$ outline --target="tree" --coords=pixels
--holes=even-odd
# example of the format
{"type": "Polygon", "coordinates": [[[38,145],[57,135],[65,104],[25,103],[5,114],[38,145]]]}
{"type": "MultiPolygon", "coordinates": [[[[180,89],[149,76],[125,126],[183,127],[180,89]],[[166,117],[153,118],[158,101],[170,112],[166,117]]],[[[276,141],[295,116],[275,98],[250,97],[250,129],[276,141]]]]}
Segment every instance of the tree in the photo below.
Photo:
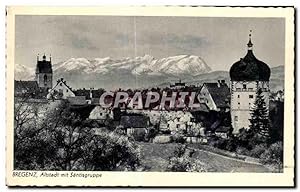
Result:
{"type": "Polygon", "coordinates": [[[265,164],[267,164],[274,168],[276,171],[281,172],[282,172],[283,168],[283,142],[279,141],[279,142],[274,143],[269,146],[269,148],[268,148],[262,153],[260,157],[260,161],[265,164]]]}
{"type": "Polygon", "coordinates": [[[15,98],[14,113],[14,169],[31,170],[39,170],[43,168],[46,162],[42,160],[47,158],[47,154],[51,155],[54,150],[51,146],[51,143],[47,143],[47,140],[43,140],[40,136],[44,130],[40,127],[36,125],[38,125],[39,114],[38,109],[40,107],[38,104],[29,102],[28,98],[25,97],[21,98],[15,98]],[[47,148],[44,147],[47,146],[47,148]]]}
{"type": "Polygon", "coordinates": [[[84,152],[82,156],[83,164],[85,166],[83,170],[109,171],[116,171],[116,170],[120,171],[129,170],[134,171],[140,168],[140,158],[138,150],[138,146],[128,137],[127,136],[118,134],[116,131],[101,131],[99,134],[93,135],[91,141],[86,143],[87,147],[82,146],[84,152]]]}
{"type": "Polygon", "coordinates": [[[253,137],[257,137],[258,141],[263,142],[269,142],[270,138],[270,126],[268,109],[263,96],[261,88],[260,90],[259,88],[256,94],[256,99],[254,105],[254,106],[251,110],[250,128],[253,137]]]}
{"type": "Polygon", "coordinates": [[[179,146],[174,152],[174,153],[169,159],[168,168],[167,166],[167,171],[178,172],[209,172],[207,171],[211,168],[208,165],[200,161],[199,159],[195,158],[192,157],[194,153],[194,151],[189,149],[187,149],[186,145],[182,145],[184,146],[179,146]]]}
{"type": "Polygon", "coordinates": [[[126,137],[114,132],[96,133],[80,115],[72,111],[68,103],[62,102],[62,103],[51,107],[42,118],[41,116],[35,126],[20,127],[19,135],[15,139],[15,169],[30,170],[117,170],[135,170],[139,165],[139,153],[136,145],[126,137]]]}

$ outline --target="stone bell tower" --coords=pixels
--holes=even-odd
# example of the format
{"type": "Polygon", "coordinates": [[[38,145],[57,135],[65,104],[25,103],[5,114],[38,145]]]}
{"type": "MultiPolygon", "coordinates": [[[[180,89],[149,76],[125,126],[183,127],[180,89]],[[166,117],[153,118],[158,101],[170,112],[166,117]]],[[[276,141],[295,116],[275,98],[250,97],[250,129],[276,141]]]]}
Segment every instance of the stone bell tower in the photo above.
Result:
{"type": "Polygon", "coordinates": [[[35,79],[37,82],[39,87],[42,88],[51,89],[53,84],[52,80],[53,76],[51,60],[51,54],[48,61],[45,54],[44,54],[41,61],[39,58],[39,54],[37,57],[36,74],[35,79]]]}

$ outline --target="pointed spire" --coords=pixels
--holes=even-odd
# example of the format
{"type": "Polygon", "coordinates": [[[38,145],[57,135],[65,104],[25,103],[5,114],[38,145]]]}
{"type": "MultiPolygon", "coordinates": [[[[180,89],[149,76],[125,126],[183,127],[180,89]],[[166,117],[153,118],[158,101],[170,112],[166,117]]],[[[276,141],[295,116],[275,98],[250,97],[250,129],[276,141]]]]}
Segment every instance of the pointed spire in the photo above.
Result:
{"type": "Polygon", "coordinates": [[[251,35],[252,31],[253,30],[250,30],[249,37],[249,41],[247,45],[248,46],[248,50],[252,50],[253,44],[251,40],[252,33],[251,35]]]}

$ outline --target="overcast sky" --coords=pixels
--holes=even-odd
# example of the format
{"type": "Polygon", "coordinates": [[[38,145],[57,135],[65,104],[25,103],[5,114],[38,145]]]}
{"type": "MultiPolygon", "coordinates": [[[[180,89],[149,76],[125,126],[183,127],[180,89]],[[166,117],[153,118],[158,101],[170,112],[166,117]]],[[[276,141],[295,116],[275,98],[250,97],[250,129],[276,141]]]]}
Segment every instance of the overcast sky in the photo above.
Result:
{"type": "Polygon", "coordinates": [[[158,58],[183,54],[196,55],[202,57],[213,70],[229,70],[230,66],[246,54],[249,30],[253,29],[252,40],[254,44],[254,52],[257,58],[265,62],[271,67],[284,65],[284,32],[285,24],[284,19],[266,18],[224,18],[178,17],[136,17],[96,16],[16,16],[16,49],[15,62],[21,64],[32,67],[36,66],[36,54],[41,53],[52,54],[52,59],[54,63],[66,60],[73,57],[84,57],[88,59],[106,57],[119,58],[135,56],[134,39],[136,33],[136,56],[141,56],[148,54],[158,58]],[[134,26],[134,20],[137,22],[134,26]],[[134,31],[136,25],[136,32],[134,31]]]}

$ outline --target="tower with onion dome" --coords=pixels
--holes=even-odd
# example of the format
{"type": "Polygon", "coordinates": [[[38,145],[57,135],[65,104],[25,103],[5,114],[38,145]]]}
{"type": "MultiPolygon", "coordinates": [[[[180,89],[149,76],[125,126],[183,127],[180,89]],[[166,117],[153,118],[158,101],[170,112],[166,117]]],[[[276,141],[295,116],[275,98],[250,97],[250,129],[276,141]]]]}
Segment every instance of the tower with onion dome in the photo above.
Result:
{"type": "Polygon", "coordinates": [[[251,110],[253,107],[258,89],[261,89],[263,95],[265,100],[267,109],[269,109],[269,86],[270,70],[269,66],[265,63],[259,60],[254,56],[253,49],[253,44],[251,38],[251,30],[249,36],[249,41],[247,45],[248,49],[246,56],[242,58],[238,61],[233,64],[230,70],[230,74],[231,84],[230,88],[231,92],[231,116],[233,131],[234,134],[238,133],[241,128],[245,128],[248,129],[250,125],[251,114],[251,110]]]}

